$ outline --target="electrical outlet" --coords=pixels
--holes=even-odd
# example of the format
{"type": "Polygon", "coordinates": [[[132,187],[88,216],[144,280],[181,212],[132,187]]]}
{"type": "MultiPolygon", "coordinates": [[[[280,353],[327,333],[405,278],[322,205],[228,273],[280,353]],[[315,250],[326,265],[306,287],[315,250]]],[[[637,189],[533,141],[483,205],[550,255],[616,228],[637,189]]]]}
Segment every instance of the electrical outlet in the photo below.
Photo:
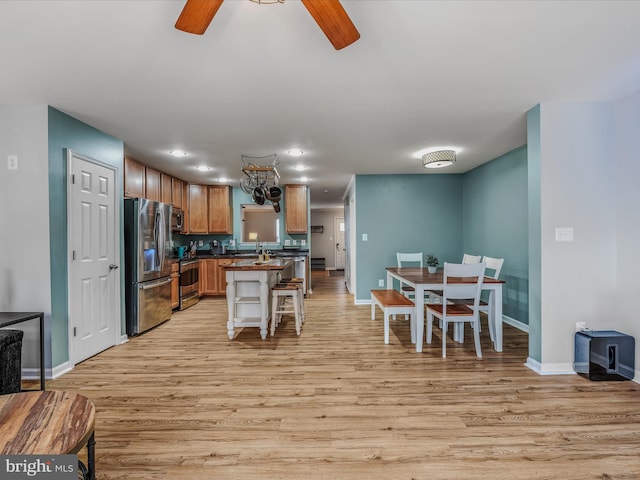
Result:
{"type": "Polygon", "coordinates": [[[292,240],[292,245],[295,246],[297,245],[297,240],[293,239],[295,240],[292,240]]]}
{"type": "Polygon", "coordinates": [[[291,240],[289,239],[285,239],[284,245],[286,246],[290,246],[291,244],[291,240]]]}
{"type": "Polygon", "coordinates": [[[198,244],[201,248],[204,244],[203,240],[200,240],[198,244]]]}
{"type": "Polygon", "coordinates": [[[378,286],[380,287],[384,287],[385,282],[384,281],[383,279],[379,279],[378,282],[378,286]]]}
{"type": "Polygon", "coordinates": [[[363,235],[362,233],[362,241],[368,241],[368,234],[364,233],[363,235]]]}
{"type": "Polygon", "coordinates": [[[11,170],[17,170],[18,168],[18,156],[16,155],[8,155],[7,160],[8,158],[8,169],[11,170]]]}
{"type": "Polygon", "coordinates": [[[301,241],[301,246],[306,246],[306,241],[307,240],[303,239],[301,241]]]}

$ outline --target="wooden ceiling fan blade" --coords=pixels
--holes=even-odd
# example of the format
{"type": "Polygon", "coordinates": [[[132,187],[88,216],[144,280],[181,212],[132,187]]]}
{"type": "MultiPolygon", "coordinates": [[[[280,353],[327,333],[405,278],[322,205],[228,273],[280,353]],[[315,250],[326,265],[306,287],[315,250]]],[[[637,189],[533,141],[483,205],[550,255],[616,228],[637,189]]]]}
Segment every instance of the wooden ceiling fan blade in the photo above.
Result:
{"type": "Polygon", "coordinates": [[[201,35],[205,32],[224,0],[187,0],[185,5],[175,25],[176,29],[189,33],[201,35]]]}
{"type": "Polygon", "coordinates": [[[335,48],[339,50],[353,43],[361,37],[359,33],[346,12],[338,0],[301,0],[304,5],[335,48]]]}

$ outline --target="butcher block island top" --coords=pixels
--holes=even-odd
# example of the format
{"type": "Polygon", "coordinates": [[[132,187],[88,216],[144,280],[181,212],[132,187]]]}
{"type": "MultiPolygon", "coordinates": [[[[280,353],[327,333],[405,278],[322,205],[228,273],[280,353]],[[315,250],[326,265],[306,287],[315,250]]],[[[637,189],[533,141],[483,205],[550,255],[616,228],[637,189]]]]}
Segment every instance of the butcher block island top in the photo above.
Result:
{"type": "Polygon", "coordinates": [[[271,258],[270,260],[262,262],[253,259],[240,261],[227,265],[220,266],[228,271],[251,271],[274,270],[283,270],[294,263],[293,259],[289,258],[271,258]]]}

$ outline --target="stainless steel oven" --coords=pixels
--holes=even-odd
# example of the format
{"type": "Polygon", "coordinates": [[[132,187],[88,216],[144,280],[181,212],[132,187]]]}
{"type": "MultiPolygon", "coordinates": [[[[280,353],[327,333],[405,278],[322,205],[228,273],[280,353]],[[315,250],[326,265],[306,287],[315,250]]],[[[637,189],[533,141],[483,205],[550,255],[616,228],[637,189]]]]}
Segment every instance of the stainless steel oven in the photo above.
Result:
{"type": "Polygon", "coordinates": [[[198,260],[182,260],[180,263],[180,267],[179,294],[180,298],[179,309],[183,310],[199,302],[198,292],[199,288],[199,265],[198,260]]]}

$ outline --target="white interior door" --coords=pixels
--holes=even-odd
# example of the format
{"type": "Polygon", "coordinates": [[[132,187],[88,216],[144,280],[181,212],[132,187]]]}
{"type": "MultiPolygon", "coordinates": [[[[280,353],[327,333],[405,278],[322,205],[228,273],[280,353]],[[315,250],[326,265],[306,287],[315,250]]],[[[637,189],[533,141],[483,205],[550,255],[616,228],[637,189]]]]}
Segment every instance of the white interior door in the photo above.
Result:
{"type": "Polygon", "coordinates": [[[120,331],[120,310],[119,306],[120,276],[117,259],[119,255],[115,185],[115,170],[101,165],[70,151],[68,156],[69,188],[68,192],[69,258],[69,310],[70,360],[75,364],[116,344],[120,331]]]}
{"type": "Polygon", "coordinates": [[[338,270],[343,270],[345,267],[345,225],[344,218],[340,218],[336,217],[334,230],[335,234],[335,268],[338,270]]]}

